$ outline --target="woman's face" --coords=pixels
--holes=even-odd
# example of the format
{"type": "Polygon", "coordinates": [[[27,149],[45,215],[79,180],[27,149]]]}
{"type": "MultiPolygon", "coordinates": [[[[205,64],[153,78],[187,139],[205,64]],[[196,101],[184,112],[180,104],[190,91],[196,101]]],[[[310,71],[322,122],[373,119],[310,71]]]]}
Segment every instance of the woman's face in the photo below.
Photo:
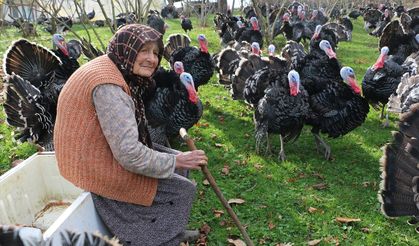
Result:
{"type": "Polygon", "coordinates": [[[146,42],[141,48],[137,55],[136,60],[133,67],[133,73],[136,75],[143,77],[151,77],[155,70],[156,70],[158,63],[158,55],[159,51],[158,46],[156,42],[146,42]]]}

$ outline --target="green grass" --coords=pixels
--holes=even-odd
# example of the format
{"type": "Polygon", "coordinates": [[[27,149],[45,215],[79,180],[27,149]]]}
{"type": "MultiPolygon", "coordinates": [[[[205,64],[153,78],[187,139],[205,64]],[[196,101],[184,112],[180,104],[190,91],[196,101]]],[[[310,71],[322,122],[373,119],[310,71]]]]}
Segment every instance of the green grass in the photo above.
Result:
{"type": "MultiPolygon", "coordinates": [[[[314,140],[308,127],[304,128],[300,138],[295,142],[286,144],[285,149],[288,160],[282,164],[276,160],[279,149],[279,136],[271,136],[275,155],[255,155],[253,132],[252,111],[242,102],[232,100],[228,92],[218,84],[215,75],[208,85],[202,86],[199,91],[199,95],[205,107],[203,116],[199,124],[191,129],[190,133],[196,140],[196,145],[205,151],[209,157],[209,168],[226,198],[242,198],[246,203],[232,206],[256,245],[275,245],[288,242],[298,245],[307,245],[308,241],[322,239],[320,245],[397,245],[419,245],[414,229],[405,223],[406,218],[391,220],[386,218],[381,214],[377,196],[379,185],[379,159],[382,154],[381,147],[391,139],[391,130],[395,129],[396,116],[392,116],[391,128],[383,129],[378,118],[379,112],[371,110],[366,121],[363,125],[344,137],[335,140],[327,139],[332,148],[333,161],[326,161],[316,151],[314,140]],[[335,221],[336,217],[358,218],[362,221],[351,224],[341,224],[335,221]],[[325,189],[315,189],[315,184],[327,184],[325,189]],[[221,172],[226,165],[229,169],[228,175],[221,172]],[[317,209],[314,213],[309,212],[310,207],[317,209]]],[[[206,223],[212,228],[208,236],[209,245],[227,245],[227,238],[241,235],[226,212],[220,218],[214,215],[214,210],[223,210],[222,206],[209,186],[203,185],[203,175],[199,172],[192,172],[192,178],[198,183],[198,191],[191,217],[190,227],[197,228],[206,223]]],[[[358,19],[354,24],[353,41],[340,43],[337,53],[342,65],[354,67],[359,84],[366,70],[378,57],[377,38],[369,36],[363,29],[362,20],[358,19]]],[[[36,150],[29,144],[21,145],[14,142],[11,137],[12,129],[3,124],[0,128],[1,139],[0,152],[0,172],[4,172],[13,159],[26,157],[36,150]]],[[[204,33],[209,40],[209,52],[220,51],[219,41],[212,27],[204,28],[197,27],[197,19],[192,19],[195,27],[189,35],[197,46],[196,38],[199,33],[204,33]]],[[[11,41],[18,38],[14,29],[7,29],[0,44],[0,55],[2,55],[11,41]]],[[[179,20],[168,20],[169,28],[164,38],[172,33],[183,32],[180,28],[179,20]]],[[[51,48],[49,35],[38,29],[40,36],[33,39],[51,48]]],[[[99,32],[106,43],[111,35],[108,28],[100,28],[99,32]]],[[[285,44],[283,37],[276,37],[275,44],[285,44]]],[[[77,25],[74,29],[82,35],[83,30],[77,25]]],[[[185,146],[178,142],[177,147],[186,150],[185,146]]],[[[67,39],[74,37],[69,33],[67,39]]],[[[3,112],[0,121],[4,120],[3,112]]]]}

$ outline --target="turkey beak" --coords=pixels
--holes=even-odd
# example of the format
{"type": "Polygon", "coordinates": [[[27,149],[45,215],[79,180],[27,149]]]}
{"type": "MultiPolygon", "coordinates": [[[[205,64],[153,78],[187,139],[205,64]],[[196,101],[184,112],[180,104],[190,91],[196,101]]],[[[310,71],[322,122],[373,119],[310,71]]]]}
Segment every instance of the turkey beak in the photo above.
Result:
{"type": "Polygon", "coordinates": [[[360,94],[361,90],[357,83],[357,82],[354,76],[349,76],[348,78],[348,82],[350,86],[356,94],[360,94]]]}

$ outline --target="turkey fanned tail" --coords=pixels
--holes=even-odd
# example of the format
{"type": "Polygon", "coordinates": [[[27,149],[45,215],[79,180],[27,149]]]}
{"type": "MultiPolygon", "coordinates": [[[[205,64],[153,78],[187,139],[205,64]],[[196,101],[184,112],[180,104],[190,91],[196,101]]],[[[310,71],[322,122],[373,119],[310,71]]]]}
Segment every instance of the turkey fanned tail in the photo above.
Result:
{"type": "Polygon", "coordinates": [[[37,44],[32,43],[25,39],[20,39],[11,45],[5,55],[4,64],[4,72],[9,75],[15,73],[25,80],[31,81],[32,84],[38,88],[40,88],[53,71],[58,68],[61,63],[60,59],[53,53],[47,49],[37,44]]]}
{"type": "Polygon", "coordinates": [[[10,125],[17,127],[23,131],[15,137],[21,141],[30,140],[33,142],[38,142],[43,146],[52,140],[48,137],[44,137],[47,139],[40,139],[40,136],[52,136],[53,127],[52,118],[49,112],[50,111],[43,106],[42,100],[44,100],[39,90],[28,81],[15,74],[5,76],[6,88],[6,98],[4,106],[4,109],[7,115],[6,122],[10,125]]]}
{"type": "Polygon", "coordinates": [[[169,36],[167,40],[167,44],[164,49],[163,57],[168,61],[170,61],[170,57],[173,51],[177,50],[178,49],[190,46],[191,41],[189,37],[185,35],[181,34],[173,34],[169,36]]]}
{"type": "Polygon", "coordinates": [[[412,106],[410,111],[401,115],[399,126],[399,131],[393,133],[393,141],[384,147],[384,154],[380,161],[382,174],[381,175],[382,180],[379,193],[379,199],[381,203],[382,212],[387,216],[392,217],[406,216],[410,215],[415,216],[419,216],[419,202],[417,198],[419,195],[418,191],[419,179],[419,170],[418,166],[419,160],[419,103],[412,106]]]}

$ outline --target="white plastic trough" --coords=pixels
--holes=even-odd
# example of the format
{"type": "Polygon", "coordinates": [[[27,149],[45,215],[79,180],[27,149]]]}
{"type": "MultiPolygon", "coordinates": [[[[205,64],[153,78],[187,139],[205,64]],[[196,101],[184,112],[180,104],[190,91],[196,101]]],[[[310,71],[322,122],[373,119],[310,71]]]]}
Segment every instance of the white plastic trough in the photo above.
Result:
{"type": "Polygon", "coordinates": [[[17,225],[32,226],[42,230],[44,240],[55,237],[53,236],[63,230],[95,232],[110,236],[109,232],[103,224],[94,207],[90,193],[84,192],[63,178],[59,172],[54,152],[42,152],[33,155],[4,174],[0,178],[0,224],[7,225],[17,225]]]}

